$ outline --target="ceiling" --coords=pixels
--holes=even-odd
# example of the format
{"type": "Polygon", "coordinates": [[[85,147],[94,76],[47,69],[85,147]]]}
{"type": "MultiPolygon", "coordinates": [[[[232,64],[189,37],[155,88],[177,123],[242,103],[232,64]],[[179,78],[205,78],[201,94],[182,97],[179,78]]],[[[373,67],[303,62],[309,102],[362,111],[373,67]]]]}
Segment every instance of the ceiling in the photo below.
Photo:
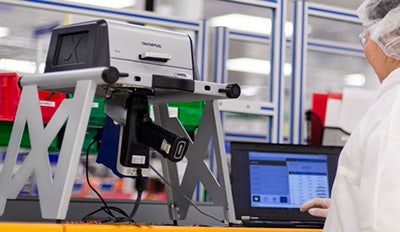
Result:
{"type": "MultiPolygon", "coordinates": [[[[55,26],[67,22],[71,22],[76,16],[59,12],[14,6],[2,4],[0,0],[0,26],[10,28],[10,36],[0,38],[0,58],[18,59],[44,62],[51,30],[55,26]]],[[[262,9],[255,7],[219,0],[191,0],[191,4],[187,5],[187,0],[156,0],[156,13],[176,15],[175,8],[186,3],[183,10],[189,10],[185,13],[185,17],[200,17],[207,18],[228,13],[238,12],[249,15],[267,17],[271,14],[270,10],[262,9]]],[[[341,58],[334,60],[329,56],[317,54],[314,56],[310,56],[308,62],[314,65],[310,68],[309,81],[315,88],[311,91],[317,91],[334,90],[344,87],[340,85],[332,90],[332,86],[336,86],[338,82],[335,78],[331,79],[327,78],[327,82],[314,81],[314,79],[320,79],[319,75],[323,72],[325,77],[334,77],[341,76],[342,67],[341,58]]],[[[357,35],[360,28],[342,26],[338,23],[328,27],[326,22],[322,20],[311,22],[313,33],[320,38],[330,38],[340,40],[350,41],[357,43],[357,35]]],[[[311,0],[307,2],[322,4],[345,9],[355,10],[363,0],[319,0],[311,0]]],[[[287,17],[290,22],[292,15],[293,1],[287,1],[287,17]]],[[[138,0],[137,6],[126,10],[141,11],[143,8],[145,0],[138,0]]],[[[356,70],[364,68],[365,62],[348,68],[356,70]]],[[[235,47],[238,51],[247,49],[239,46],[235,47]]],[[[346,72],[353,72],[350,69],[346,72]]],[[[245,74],[240,74],[240,78],[245,74]]],[[[234,50],[231,54],[235,54],[234,50]]],[[[234,73],[230,76],[234,77],[234,73]]]]}
{"type": "MultiPolygon", "coordinates": [[[[37,46],[35,43],[35,39],[44,37],[49,30],[56,25],[62,23],[66,20],[66,15],[58,12],[47,11],[22,7],[12,6],[0,3],[0,26],[10,28],[10,36],[6,37],[0,38],[0,57],[20,58],[31,59],[36,60],[36,52],[37,46]]],[[[244,8],[241,4],[231,4],[225,1],[213,0],[195,0],[198,2],[204,1],[203,17],[208,18],[226,13],[237,12],[255,15],[265,15],[265,10],[256,9],[255,7],[244,8]]],[[[308,1],[312,2],[350,9],[356,9],[361,0],[326,0],[322,1],[308,1]]],[[[171,8],[177,5],[178,0],[156,0],[157,4],[164,9],[166,4],[170,4],[171,8]]],[[[142,10],[136,8],[144,6],[144,0],[138,0],[137,7],[132,10],[142,10]]],[[[288,9],[288,15],[292,11],[288,9]]],[[[291,8],[290,3],[287,8],[291,8]]],[[[198,13],[194,15],[202,16],[198,13]]],[[[157,11],[157,6],[155,10],[157,11]]]]}

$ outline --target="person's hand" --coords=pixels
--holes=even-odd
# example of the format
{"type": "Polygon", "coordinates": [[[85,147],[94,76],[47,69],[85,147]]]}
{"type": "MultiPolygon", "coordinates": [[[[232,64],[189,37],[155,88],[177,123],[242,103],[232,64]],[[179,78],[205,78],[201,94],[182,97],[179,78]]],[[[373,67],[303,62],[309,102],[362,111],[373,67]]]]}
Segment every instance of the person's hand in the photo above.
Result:
{"type": "Polygon", "coordinates": [[[300,211],[304,212],[308,211],[309,214],[316,217],[321,217],[326,218],[328,213],[328,210],[330,206],[330,199],[328,198],[314,198],[302,204],[300,208],[300,211]]]}

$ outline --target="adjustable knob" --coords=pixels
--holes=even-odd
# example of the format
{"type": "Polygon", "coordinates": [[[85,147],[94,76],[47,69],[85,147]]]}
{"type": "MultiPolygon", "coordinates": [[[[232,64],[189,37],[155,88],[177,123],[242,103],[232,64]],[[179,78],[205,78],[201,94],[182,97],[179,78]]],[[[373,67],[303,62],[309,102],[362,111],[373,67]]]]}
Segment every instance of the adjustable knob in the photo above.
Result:
{"type": "Polygon", "coordinates": [[[226,93],[226,96],[229,98],[237,98],[239,97],[241,93],[241,89],[239,85],[235,83],[233,84],[228,84],[225,89],[219,89],[218,92],[222,93],[226,93]]]}
{"type": "Polygon", "coordinates": [[[117,82],[120,77],[127,77],[130,75],[127,73],[120,73],[118,69],[112,66],[108,67],[110,68],[104,70],[102,74],[102,79],[106,82],[111,84],[117,82]]]}

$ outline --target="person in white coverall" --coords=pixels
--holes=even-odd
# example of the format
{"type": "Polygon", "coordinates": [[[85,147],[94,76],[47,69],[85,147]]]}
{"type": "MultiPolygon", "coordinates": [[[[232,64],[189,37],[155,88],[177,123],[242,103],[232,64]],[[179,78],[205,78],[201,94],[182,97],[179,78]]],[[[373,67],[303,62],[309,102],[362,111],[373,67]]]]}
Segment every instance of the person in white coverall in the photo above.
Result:
{"type": "Polygon", "coordinates": [[[302,204],[301,211],[308,211],[311,215],[326,217],[324,232],[367,232],[380,231],[385,232],[400,231],[400,83],[400,0],[365,0],[358,9],[357,13],[364,25],[364,32],[360,34],[360,39],[363,45],[366,59],[373,68],[381,84],[376,97],[345,145],[340,156],[336,175],[332,190],[331,199],[314,199],[302,204]]]}

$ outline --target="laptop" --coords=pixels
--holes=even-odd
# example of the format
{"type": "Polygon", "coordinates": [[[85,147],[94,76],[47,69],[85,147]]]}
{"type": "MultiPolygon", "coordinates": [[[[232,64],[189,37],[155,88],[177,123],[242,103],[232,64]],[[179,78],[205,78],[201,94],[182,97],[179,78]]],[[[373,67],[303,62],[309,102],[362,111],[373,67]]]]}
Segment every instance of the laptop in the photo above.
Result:
{"type": "Polygon", "coordinates": [[[262,143],[240,142],[231,142],[230,146],[231,162],[231,178],[234,204],[236,219],[241,221],[243,226],[258,227],[283,227],[290,228],[294,227],[323,228],[324,219],[311,216],[306,212],[300,212],[299,207],[306,201],[316,197],[329,199],[336,171],[338,160],[342,147],[334,146],[316,146],[262,143]]]}

